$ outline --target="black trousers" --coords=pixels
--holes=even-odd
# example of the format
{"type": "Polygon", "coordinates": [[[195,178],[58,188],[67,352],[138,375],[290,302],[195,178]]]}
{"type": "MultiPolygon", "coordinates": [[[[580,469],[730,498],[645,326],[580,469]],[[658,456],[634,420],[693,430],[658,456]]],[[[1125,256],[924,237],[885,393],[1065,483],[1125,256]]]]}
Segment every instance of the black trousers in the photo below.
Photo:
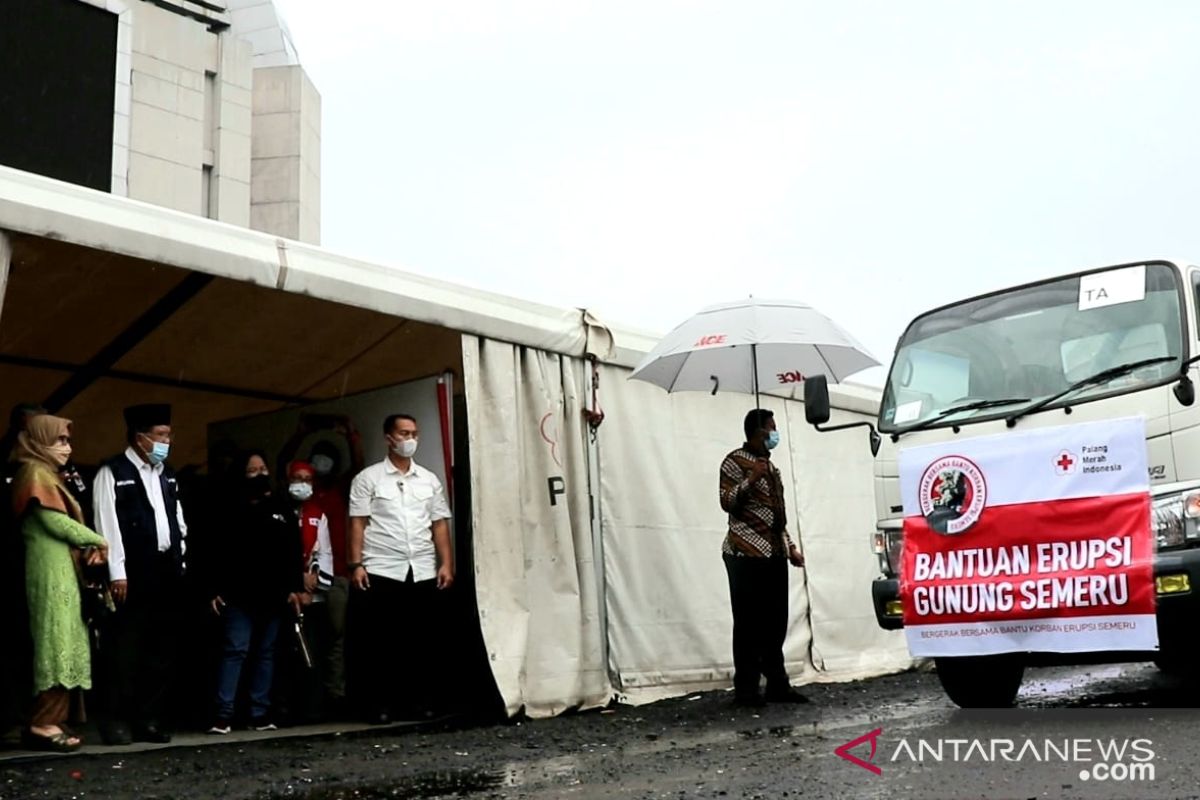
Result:
{"type": "Polygon", "coordinates": [[[325,683],[329,671],[328,654],[333,638],[328,601],[309,605],[304,611],[304,630],[313,664],[311,668],[306,665],[295,634],[295,616],[289,611],[284,614],[278,636],[272,697],[273,713],[280,723],[297,724],[308,724],[320,721],[328,710],[325,683]]]}
{"type": "Polygon", "coordinates": [[[346,640],[347,694],[360,713],[371,716],[382,712],[394,716],[439,710],[443,693],[440,678],[439,648],[444,647],[445,633],[439,631],[441,619],[441,598],[434,579],[415,582],[410,571],[406,582],[375,575],[369,576],[370,588],[364,591],[352,588],[348,607],[346,640]]]}
{"type": "Polygon", "coordinates": [[[100,642],[105,719],[110,722],[130,722],[136,726],[168,724],[171,716],[169,705],[173,673],[181,640],[179,636],[182,617],[182,581],[164,561],[160,573],[152,578],[130,578],[128,598],[106,624],[100,642]]]}
{"type": "Polygon", "coordinates": [[[742,697],[758,694],[760,678],[766,678],[768,691],[784,690],[790,685],[784,664],[783,647],[787,631],[788,609],[788,560],[783,557],[769,558],[725,555],[724,560],[729,582],[733,620],[734,692],[742,697]]]}

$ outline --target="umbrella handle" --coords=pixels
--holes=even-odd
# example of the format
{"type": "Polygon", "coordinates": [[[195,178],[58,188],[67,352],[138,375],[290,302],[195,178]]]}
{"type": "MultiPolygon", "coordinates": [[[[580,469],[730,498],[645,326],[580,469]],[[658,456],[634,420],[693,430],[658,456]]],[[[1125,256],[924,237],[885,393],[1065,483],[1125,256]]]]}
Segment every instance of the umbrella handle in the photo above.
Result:
{"type": "Polygon", "coordinates": [[[719,388],[719,380],[718,376],[714,375],[709,375],[714,384],[711,395],[715,396],[719,388]]]}
{"type": "Polygon", "coordinates": [[[755,406],[756,410],[761,409],[761,405],[759,395],[758,365],[757,358],[757,343],[751,343],[752,382],[755,399],[755,406]]]}

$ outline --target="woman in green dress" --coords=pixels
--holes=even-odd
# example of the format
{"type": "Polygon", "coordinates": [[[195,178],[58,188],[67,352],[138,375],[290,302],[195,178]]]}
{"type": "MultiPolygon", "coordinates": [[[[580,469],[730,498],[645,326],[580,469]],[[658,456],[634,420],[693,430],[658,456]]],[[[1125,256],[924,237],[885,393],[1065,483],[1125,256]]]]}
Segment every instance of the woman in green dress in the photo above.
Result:
{"type": "Polygon", "coordinates": [[[103,563],[107,555],[107,540],[84,526],[82,511],[59,477],[59,469],[68,462],[71,452],[71,421],[44,414],[30,419],[25,430],[19,436],[11,458],[20,465],[13,484],[14,512],[20,521],[26,549],[26,584],[33,648],[34,705],[26,738],[30,747],[62,751],[77,749],[83,742],[65,726],[69,712],[71,690],[91,688],[90,642],[83,618],[76,563],[80,549],[89,548],[88,563],[103,563]]]}

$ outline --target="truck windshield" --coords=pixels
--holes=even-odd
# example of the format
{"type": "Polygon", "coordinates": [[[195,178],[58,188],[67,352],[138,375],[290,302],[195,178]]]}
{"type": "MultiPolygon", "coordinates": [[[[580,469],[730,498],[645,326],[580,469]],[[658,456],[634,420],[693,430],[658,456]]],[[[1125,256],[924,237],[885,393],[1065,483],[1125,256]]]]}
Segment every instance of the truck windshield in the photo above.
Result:
{"type": "Polygon", "coordinates": [[[1131,391],[1167,380],[1179,372],[1183,344],[1179,278],[1175,268],[1163,262],[1073,276],[964,302],[923,316],[912,323],[899,344],[881,405],[880,430],[892,432],[918,427],[955,424],[1009,414],[1032,401],[1057,395],[1076,382],[1115,367],[1160,358],[1165,360],[1081,388],[1058,402],[1076,404],[1105,395],[1131,391]]]}

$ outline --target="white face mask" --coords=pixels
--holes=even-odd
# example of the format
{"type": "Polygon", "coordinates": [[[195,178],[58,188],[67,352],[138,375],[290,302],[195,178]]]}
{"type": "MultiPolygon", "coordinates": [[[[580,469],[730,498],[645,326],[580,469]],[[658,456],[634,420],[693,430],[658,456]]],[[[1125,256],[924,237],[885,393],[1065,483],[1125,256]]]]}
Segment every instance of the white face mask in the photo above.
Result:
{"type": "Polygon", "coordinates": [[[72,452],[72,446],[69,444],[57,444],[57,443],[48,447],[48,449],[60,467],[64,465],[69,461],[72,452]]]}
{"type": "Polygon", "coordinates": [[[306,482],[294,482],[289,485],[289,494],[295,499],[302,502],[311,498],[313,494],[313,488],[311,484],[306,482]]]}
{"type": "Polygon", "coordinates": [[[329,474],[332,470],[334,461],[329,455],[319,454],[311,457],[311,463],[316,474],[324,476],[329,474]]]}
{"type": "Polygon", "coordinates": [[[411,458],[417,450],[418,446],[418,440],[414,438],[397,441],[392,441],[392,451],[403,458],[411,458]]]}
{"type": "Polygon", "coordinates": [[[138,434],[148,441],[152,447],[148,450],[142,448],[142,451],[152,465],[157,465],[165,462],[169,455],[170,449],[169,443],[158,442],[151,439],[144,434],[138,434]]]}

